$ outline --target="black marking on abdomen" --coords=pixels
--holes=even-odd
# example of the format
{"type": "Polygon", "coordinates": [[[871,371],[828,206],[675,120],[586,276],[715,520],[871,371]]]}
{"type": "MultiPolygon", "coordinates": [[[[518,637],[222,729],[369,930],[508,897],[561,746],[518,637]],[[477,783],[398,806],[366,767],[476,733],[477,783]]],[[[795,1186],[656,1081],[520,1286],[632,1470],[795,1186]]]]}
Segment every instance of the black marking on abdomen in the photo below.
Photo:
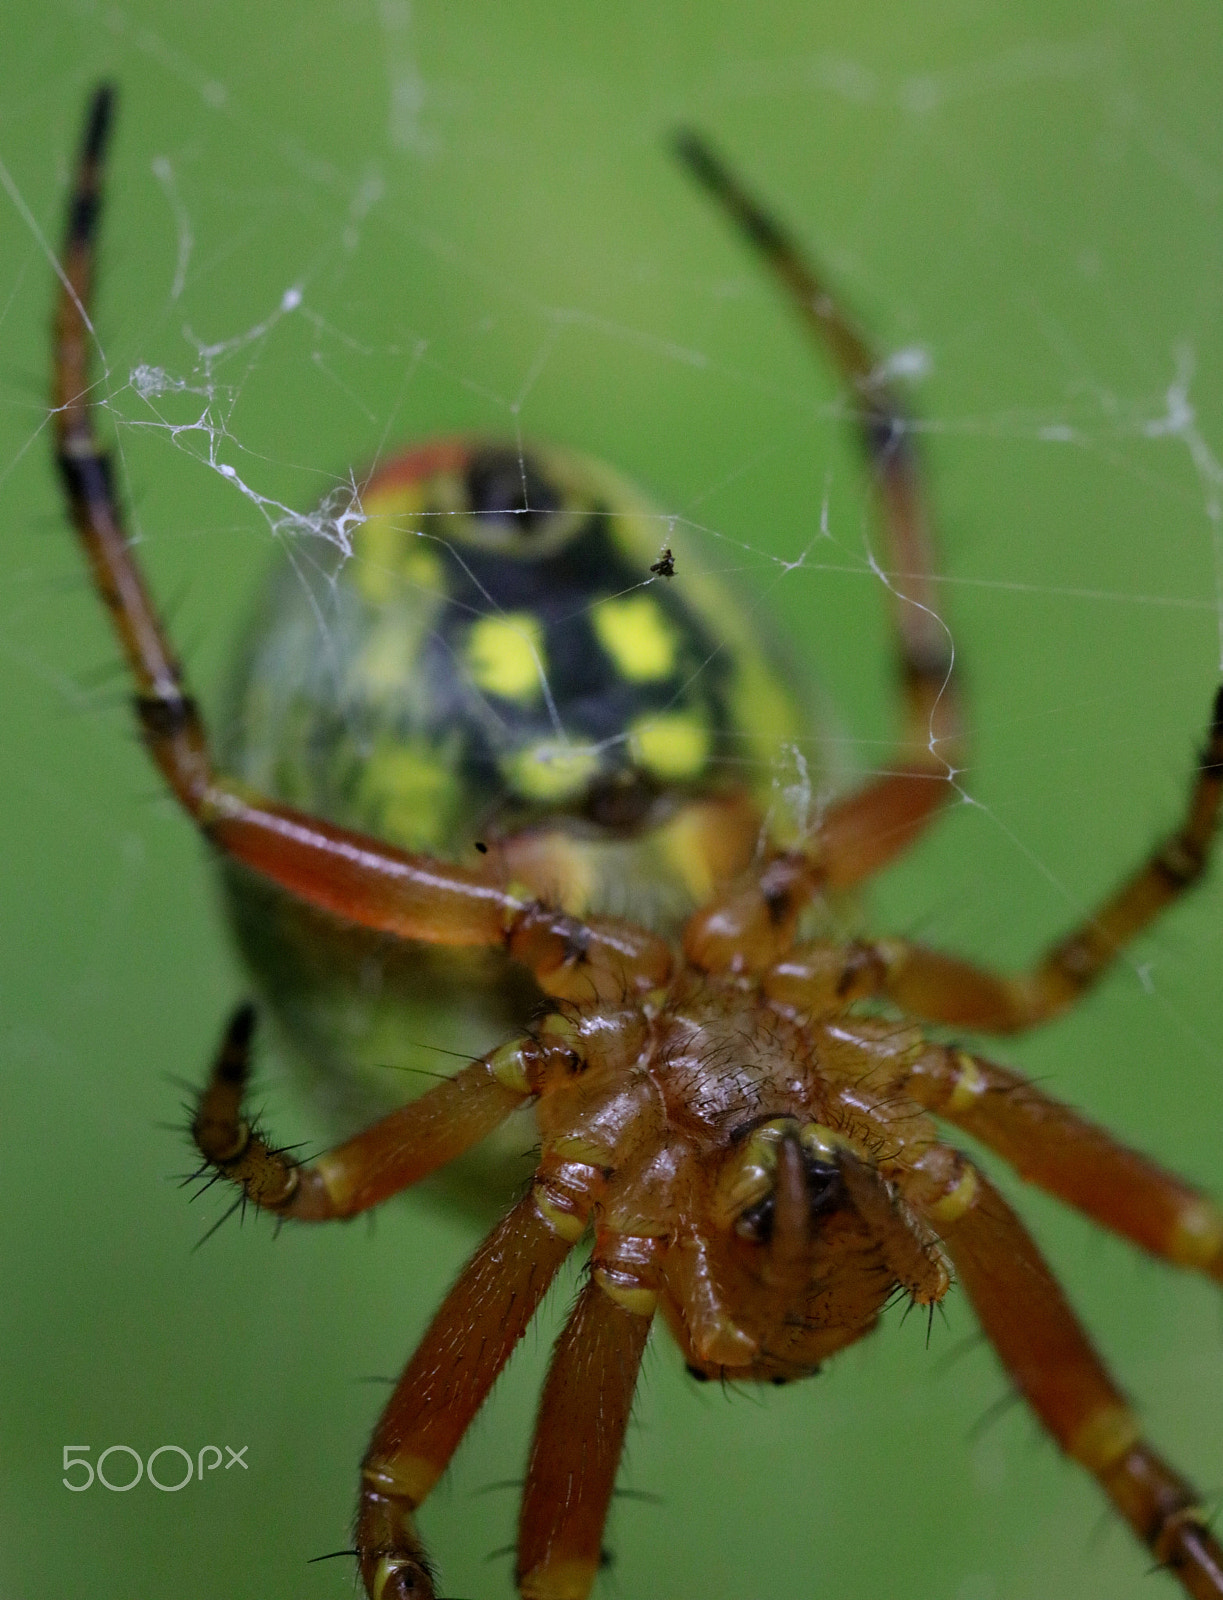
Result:
{"type": "Polygon", "coordinates": [[[490,446],[474,452],[467,466],[466,479],[470,512],[482,521],[506,522],[514,534],[529,536],[542,530],[552,516],[563,509],[562,499],[544,474],[537,469],[531,456],[506,447],[490,446]]]}

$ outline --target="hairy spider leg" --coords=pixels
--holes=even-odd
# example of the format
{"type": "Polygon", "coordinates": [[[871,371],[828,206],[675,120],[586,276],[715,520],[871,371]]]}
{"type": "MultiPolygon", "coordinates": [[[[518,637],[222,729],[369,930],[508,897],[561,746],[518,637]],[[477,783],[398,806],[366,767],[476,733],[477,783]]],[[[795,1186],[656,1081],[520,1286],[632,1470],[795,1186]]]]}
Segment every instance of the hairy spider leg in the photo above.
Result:
{"type": "MultiPolygon", "coordinates": [[[[1223,1283],[1223,1210],[1211,1198],[1012,1070],[963,1049],[920,1040],[903,1052],[901,1070],[896,1070],[897,1037],[881,1043],[849,1022],[844,1033],[879,1066],[882,1096],[904,1095],[940,1119],[966,1131],[1008,1162],[1019,1175],[1159,1258],[1204,1273],[1223,1283]]],[[[875,993],[879,962],[874,946],[803,945],[762,977],[761,990],[783,1008],[811,1017],[840,1016],[857,997],[875,993]]]]}
{"type": "MultiPolygon", "coordinates": [[[[113,113],[114,91],[105,85],[94,96],[77,166],[55,318],[55,427],[58,462],[72,517],[137,687],[136,710],[147,747],[180,802],[214,846],[309,902],[368,928],[439,944],[500,945],[534,973],[545,993],[585,1002],[647,991],[668,977],[672,958],[663,940],[609,918],[586,923],[517,899],[478,874],[406,852],[243,792],[215,772],[203,724],[130,550],[107,456],[98,443],[90,394],[91,304],[103,158],[113,113]]],[[[362,1580],[376,1600],[431,1600],[435,1590],[411,1514],[448,1461],[585,1222],[590,1203],[541,1174],[532,1195],[518,1205],[477,1253],[439,1311],[378,1425],[364,1467],[357,1535],[362,1580]]],[[[481,1062],[304,1169],[252,1133],[241,1116],[253,1014],[245,1007],[231,1020],[193,1125],[202,1153],[267,1209],[315,1220],[352,1215],[432,1170],[492,1127],[531,1091],[517,1086],[504,1053],[481,1062]]]]}
{"type": "Polygon", "coordinates": [[[645,1289],[636,1290],[646,1304],[626,1304],[627,1295],[610,1296],[602,1279],[597,1245],[592,1274],[555,1346],[542,1395],[528,1465],[519,1523],[516,1583],[524,1600],[585,1600],[600,1565],[603,1532],[653,1312],[653,1296],[645,1289]]]}
{"type": "Polygon", "coordinates": [[[1197,1493],[1143,1439],[1137,1418],[1102,1363],[1029,1234],[1001,1196],[978,1171],[946,1147],[938,1147],[952,1169],[937,1199],[915,1174],[900,1185],[915,1209],[936,1227],[985,1332],[1014,1383],[1060,1447],[1092,1474],[1130,1527],[1195,1600],[1217,1600],[1223,1593],[1223,1551],[1210,1533],[1197,1493]]]}
{"type": "Polygon", "coordinates": [[[1210,726],[1181,822],[1151,852],[1141,866],[1076,927],[1060,939],[1028,970],[1014,975],[993,973],[965,960],[900,939],[885,939],[851,948],[848,964],[845,946],[815,945],[794,951],[792,970],[794,993],[801,987],[804,961],[812,984],[855,984],[863,970],[871,971],[871,986],[855,990],[888,997],[908,1013],[935,1022],[999,1033],[1016,1033],[1048,1021],[1069,1009],[1094,986],[1130,943],[1204,877],[1217,836],[1223,804],[1223,688],[1218,689],[1213,703],[1210,726]]]}
{"type": "Polygon", "coordinates": [[[979,1056],[933,1044],[920,1052],[903,1081],[904,1091],[930,1112],[972,1135],[1004,1159],[1019,1175],[1159,1258],[1186,1269],[1198,1270],[1223,1284],[1223,1210],[1206,1195],[1123,1143],[1077,1111],[1049,1096],[1019,1074],[979,1056]]]}
{"type": "Polygon", "coordinates": [[[146,745],[179,801],[213,846],[302,899],[362,927],[444,946],[506,945],[514,958],[532,967],[546,992],[561,994],[568,973],[582,999],[592,990],[586,975],[606,957],[614,967],[630,945],[635,957],[652,946],[646,965],[666,970],[670,961],[663,943],[607,920],[586,925],[518,899],[482,873],[393,848],[378,839],[338,827],[248,792],[215,771],[201,717],[132,555],[107,455],[97,441],[89,372],[93,330],[90,317],[103,158],[113,114],[114,90],[104,85],[94,95],[77,164],[55,318],[54,420],[58,462],[71,516],[136,684],[135,708],[146,745]]]}
{"type": "MultiPolygon", "coordinates": [[[[355,1544],[363,1578],[374,1600],[432,1600],[432,1572],[414,1524],[414,1513],[440,1475],[529,1322],[565,1256],[585,1231],[591,1208],[605,1187],[606,1173],[581,1162],[544,1156],[530,1193],[479,1248],[431,1323],[378,1423],[363,1465],[355,1544]]],[[[498,1049],[317,1161],[301,1166],[254,1133],[241,1114],[249,1063],[254,1008],[243,1006],[231,1020],[193,1125],[196,1142],[209,1162],[263,1209],[308,1222],[351,1216],[416,1180],[476,1142],[529,1096],[546,1093],[573,1073],[567,1019],[561,1013],[540,1025],[539,1033],[498,1049]]],[[[598,1561],[599,1545],[639,1364],[656,1298],[650,1266],[662,1242],[610,1236],[596,1238],[591,1288],[558,1344],[541,1408],[523,1512],[524,1594],[542,1600],[586,1593],[598,1561]],[[578,1422],[594,1413],[602,1419],[596,1438],[585,1438],[578,1422]],[[558,1480],[575,1486],[558,1500],[553,1491],[558,1480]]]]}
{"type": "Polygon", "coordinates": [[[568,1183],[563,1191],[541,1179],[481,1244],[446,1297],[406,1367],[378,1423],[363,1462],[355,1537],[362,1580],[372,1600],[434,1600],[433,1574],[414,1525],[413,1514],[436,1483],[534,1315],[560,1267],[584,1228],[592,1197],[568,1183]]]}
{"type": "MultiPolygon", "coordinates": [[[[904,410],[884,380],[881,363],[832,295],[823,276],[785,230],[700,136],[685,130],[676,139],[676,151],[694,176],[726,211],[783,285],[801,319],[832,358],[861,405],[858,430],[873,475],[889,552],[904,590],[890,587],[906,705],[905,734],[895,772],[884,773],[827,810],[815,842],[822,870],[817,886],[842,887],[876,872],[909,844],[950,792],[947,784],[915,786],[914,764],[927,781],[932,771],[949,778],[960,752],[962,721],[952,650],[936,609],[934,551],[904,410]]],[[[1208,739],[1183,822],[1094,914],[1062,939],[1027,973],[1005,977],[899,940],[879,943],[885,977],[879,989],[907,1010],[928,1019],[1008,1034],[1060,1015],[1097,981],[1123,947],[1204,874],[1223,803],[1223,695],[1216,693],[1208,739]]]]}
{"type": "Polygon", "coordinates": [[[204,1160],[260,1208],[300,1221],[323,1221],[350,1218],[377,1205],[441,1167],[483,1140],[531,1095],[525,1073],[538,1051],[532,1038],[515,1041],[470,1064],[337,1147],[303,1165],[270,1143],[244,1118],[242,1102],[249,1080],[254,1008],[246,1004],[234,1013],[224,1036],[208,1083],[198,1099],[191,1134],[204,1160]]]}
{"type": "Polygon", "coordinates": [[[908,417],[886,380],[884,365],[835,298],[822,271],[701,137],[687,129],[676,136],[675,149],[688,170],[728,214],[750,246],[764,259],[819,347],[830,357],[855,400],[857,432],[870,470],[885,540],[887,576],[903,701],[903,739],[890,764],[856,791],[828,808],[812,846],[821,866],[820,886],[844,888],[875,873],[906,849],[954,792],[950,781],[961,757],[963,719],[950,639],[938,613],[934,579],[937,566],[908,417]]]}

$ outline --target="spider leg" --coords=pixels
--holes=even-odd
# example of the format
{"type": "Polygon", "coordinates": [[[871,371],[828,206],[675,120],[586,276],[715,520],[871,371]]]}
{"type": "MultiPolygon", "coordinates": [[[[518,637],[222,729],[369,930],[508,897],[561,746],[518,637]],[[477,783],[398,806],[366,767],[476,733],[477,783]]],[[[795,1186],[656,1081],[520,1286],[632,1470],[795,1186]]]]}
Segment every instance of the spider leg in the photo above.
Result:
{"type": "Polygon", "coordinates": [[[1158,844],[1144,863],[1078,927],[1056,942],[1032,968],[1017,975],[992,973],[960,958],[897,938],[839,947],[817,941],[799,948],[765,980],[772,997],[801,1006],[835,1006],[864,995],[887,996],[908,1014],[939,1023],[999,1033],[1016,1033],[1050,1020],[1070,1008],[1101,979],[1126,946],[1205,875],[1223,811],[1223,691],[1220,687],[1214,699],[1208,736],[1180,824],[1158,844]]]}
{"type": "Polygon", "coordinates": [[[1016,976],[991,974],[953,957],[896,942],[885,952],[888,975],[885,991],[908,1011],[934,1020],[999,1032],[1017,1032],[1045,1021],[1068,1009],[1099,980],[1125,947],[1204,876],[1223,810],[1223,687],[1215,695],[1208,737],[1180,825],[1158,844],[1145,862],[1083,923],[1054,944],[1031,970],[1016,976]]]}
{"type": "Polygon", "coordinates": [[[55,319],[54,422],[58,463],[70,513],[136,686],[135,707],[146,745],[180,803],[215,847],[308,902],[362,927],[440,945],[507,945],[512,957],[531,967],[546,992],[580,999],[652,986],[670,967],[664,942],[605,920],[587,925],[522,901],[479,872],[409,853],[247,792],[215,771],[203,723],[133,556],[107,455],[98,442],[90,393],[91,307],[103,161],[113,111],[114,91],[104,85],[93,99],[80,152],[65,239],[55,319]]]}
{"type": "Polygon", "coordinates": [[[933,1153],[944,1167],[943,1180],[925,1187],[916,1173],[901,1185],[911,1203],[938,1231],[982,1326],[1011,1378],[1059,1446],[1093,1474],[1116,1509],[1153,1554],[1195,1600],[1218,1600],[1223,1594],[1223,1551],[1210,1533],[1197,1491],[1162,1459],[1142,1437],[1138,1421],[1083,1331],[1057,1282],[1020,1221],[986,1179],[948,1147],[936,1146],[933,1153]]]}
{"type": "Polygon", "coordinates": [[[950,638],[939,616],[933,575],[937,567],[908,418],[886,381],[884,362],[871,350],[828,286],[823,273],[700,136],[685,130],[674,141],[677,154],[694,177],[726,211],[750,245],[765,260],[809,332],[830,357],[853,397],[859,438],[870,469],[885,539],[889,589],[903,700],[903,736],[889,767],[829,809],[821,823],[818,842],[825,883],[840,888],[873,874],[906,849],[954,792],[949,782],[961,756],[962,716],[950,638]]]}
{"type": "Polygon", "coordinates": [[[939,1046],[928,1046],[912,1064],[903,1089],[923,1107],[965,1131],[999,1154],[1026,1180],[1051,1193],[1156,1256],[1180,1266],[1201,1271],[1223,1284],[1223,1212],[1211,1199],[1143,1155],[1118,1142],[1106,1130],[1046,1094],[1018,1074],[977,1056],[939,1046]]]}
{"type": "MultiPolygon", "coordinates": [[[[655,1302],[654,1292],[642,1286],[639,1275],[601,1261],[599,1240],[592,1261],[593,1272],[555,1346],[538,1413],[520,1516],[517,1579],[523,1600],[585,1600],[599,1568],[603,1531],[655,1302]]],[[[656,1241],[635,1241],[648,1247],[656,1241]]]]}
{"type": "Polygon", "coordinates": [[[487,1136],[531,1096],[526,1074],[537,1052],[533,1040],[524,1037],[475,1061],[331,1151],[306,1164],[299,1164],[286,1152],[270,1145],[242,1115],[242,1103],[249,1078],[254,1008],[244,1004],[232,1016],[192,1122],[192,1136],[201,1154],[217,1173],[241,1187],[246,1198],[260,1208],[304,1222],[349,1218],[376,1205],[454,1159],[487,1136]]]}
{"type": "Polygon", "coordinates": [[[364,1460],[355,1538],[361,1574],[368,1594],[380,1600],[433,1600],[435,1592],[429,1564],[414,1526],[413,1514],[437,1481],[531,1320],[567,1254],[584,1229],[591,1197],[571,1182],[561,1187],[542,1178],[482,1243],[443,1302],[404,1371],[376,1427],[364,1460]]]}
{"type": "Polygon", "coordinates": [[[469,872],[398,852],[361,836],[239,792],[216,775],[199,713],[133,557],[113,483],[112,464],[96,438],[89,369],[94,334],[90,318],[103,159],[113,112],[114,91],[103,86],[92,102],[78,162],[62,257],[62,276],[55,317],[54,421],[58,463],[70,513],[91,566],[95,587],[106,606],[136,686],[135,707],[147,747],[178,799],[216,846],[299,895],[364,926],[447,944],[496,944],[503,938],[505,918],[519,908],[513,898],[469,872]]]}

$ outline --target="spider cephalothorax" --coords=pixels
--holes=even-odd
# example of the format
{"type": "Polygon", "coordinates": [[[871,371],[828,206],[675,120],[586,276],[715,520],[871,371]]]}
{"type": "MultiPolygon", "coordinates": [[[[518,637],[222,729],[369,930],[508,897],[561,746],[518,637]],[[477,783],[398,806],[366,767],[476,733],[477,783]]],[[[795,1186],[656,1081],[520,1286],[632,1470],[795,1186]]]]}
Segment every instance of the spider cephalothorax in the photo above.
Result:
{"type": "MultiPolygon", "coordinates": [[[[930,581],[933,559],[903,418],[869,350],[789,239],[696,138],[681,139],[680,154],[785,283],[803,320],[827,344],[852,392],[888,545],[905,733],[887,766],[787,838],[716,759],[744,656],[683,701],[689,734],[669,750],[656,731],[669,706],[604,679],[592,715],[621,704],[615,736],[543,750],[529,649],[559,644],[568,616],[545,605],[475,638],[471,616],[446,636],[491,699],[466,702],[455,733],[471,769],[496,770],[502,809],[487,841],[463,807],[397,815],[453,844],[455,860],[413,838],[389,840],[220,769],[129,548],[89,398],[90,293],[100,171],[112,96],[101,90],[89,118],[69,221],[56,323],[55,432],[67,502],[134,678],[144,741],[177,798],[239,881],[331,930],[328,952],[357,937],[460,960],[481,953],[551,1002],[544,1019],[314,1161],[301,1166],[254,1131],[243,1112],[254,1011],[236,1012],[192,1122],[207,1167],[277,1216],[315,1222],[357,1215],[472,1149],[520,1109],[533,1109],[540,1141],[534,1181],[463,1268],[395,1388],[364,1457],[354,1550],[370,1600],[433,1600],[434,1580],[413,1521],[574,1245],[591,1232],[591,1270],[553,1353],[526,1473],[518,1547],[518,1586],[526,1600],[584,1600],[600,1566],[601,1538],[643,1349],[659,1309],[696,1374],[789,1381],[867,1331],[892,1293],[933,1306],[956,1273],[1012,1382],[1062,1449],[1090,1472],[1136,1534],[1198,1600],[1223,1597],[1223,1557],[1190,1486],[1154,1452],[1019,1220],[978,1169],[941,1138],[935,1120],[969,1132],[1034,1182],[1156,1256],[1223,1281],[1223,1214],[1210,1200],[1008,1069],[928,1038],[920,1022],[1010,1033],[1057,1016],[1091,986],[1129,940],[1203,874],[1223,800],[1223,691],[1180,825],[1092,916],[1022,975],[1005,977],[902,939],[844,943],[812,936],[818,905],[888,865],[921,831],[946,797],[960,737],[956,684],[930,581]],[[643,924],[602,915],[592,867],[669,859],[675,877],[643,924]],[[480,720],[493,701],[515,702],[495,742],[480,720]]],[[[576,501],[602,474],[580,465],[569,493],[556,492],[575,458],[454,441],[400,457],[373,482],[461,518],[455,544],[522,563],[566,546],[576,501]]],[[[417,512],[382,508],[370,521],[382,555],[364,573],[374,590],[423,549],[417,512]]],[[[630,663],[654,652],[662,611],[634,637],[624,608],[603,618],[630,663]]],[[[595,542],[613,537],[618,501],[599,492],[574,525],[595,542]]],[[[445,732],[437,708],[465,687],[457,678],[423,695],[412,736],[445,732]]],[[[655,562],[639,551],[639,584],[679,573],[670,547],[655,562]]],[[[395,702],[408,703],[430,658],[423,640],[395,702]]],[[[677,652],[698,635],[667,602],[677,652]]],[[[378,806],[397,795],[384,772],[371,787],[378,806]]],[[[659,683],[681,659],[655,654],[659,683]]]]}
{"type": "Polygon", "coordinates": [[[690,1369],[704,1376],[782,1380],[812,1373],[829,1354],[867,1332],[898,1283],[922,1302],[940,1298],[950,1281],[933,1235],[898,1199],[887,1175],[915,1168],[936,1136],[933,1124],[900,1092],[896,1032],[857,1022],[831,1027],[821,1019],[799,1021],[743,985],[687,970],[642,1008],[603,1008],[548,1019],[538,1035],[542,1057],[527,1079],[539,1099],[543,1170],[585,1166],[582,1181],[598,1194],[598,1229],[605,1263],[634,1241],[630,1254],[651,1281],[628,1288],[630,1269],[604,1267],[603,1285],[614,1299],[656,1293],[690,1369]]]}

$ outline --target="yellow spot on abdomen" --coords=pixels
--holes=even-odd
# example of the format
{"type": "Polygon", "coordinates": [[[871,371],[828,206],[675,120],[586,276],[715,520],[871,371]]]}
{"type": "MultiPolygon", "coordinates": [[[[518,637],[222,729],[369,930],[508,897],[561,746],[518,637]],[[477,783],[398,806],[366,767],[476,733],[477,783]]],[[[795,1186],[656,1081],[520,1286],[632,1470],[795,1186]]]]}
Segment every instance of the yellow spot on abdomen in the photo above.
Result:
{"type": "Polygon", "coordinates": [[[481,618],[471,627],[466,646],[466,662],[474,682],[482,691],[521,703],[529,703],[539,697],[546,667],[542,630],[538,619],[528,611],[481,618]]]}
{"type": "Polygon", "coordinates": [[[707,817],[694,807],[686,807],[659,829],[658,838],[667,869],[680,880],[694,904],[701,904],[712,895],[715,880],[708,848],[707,817]]]}
{"type": "Polygon", "coordinates": [[[700,775],[708,761],[710,746],[710,730],[699,714],[674,711],[640,718],[629,727],[629,751],[635,763],[660,778],[674,781],[694,778],[700,775]]]}
{"type": "Polygon", "coordinates": [[[365,599],[375,606],[387,603],[396,590],[396,570],[403,543],[402,529],[395,516],[382,512],[374,512],[367,506],[367,519],[357,532],[354,542],[355,560],[353,571],[359,588],[365,599]]]}
{"type": "Polygon", "coordinates": [[[388,603],[406,586],[442,593],[444,586],[444,569],[438,553],[421,540],[418,521],[424,502],[418,485],[411,488],[366,497],[363,507],[367,518],[355,533],[353,575],[358,588],[366,600],[377,607],[388,603]]]}
{"type": "MultiPolygon", "coordinates": [[[[760,775],[762,793],[767,792],[771,804],[773,777],[788,745],[806,747],[811,732],[796,702],[776,671],[756,649],[749,646],[737,649],[734,658],[735,669],[730,688],[730,708],[734,726],[745,736],[743,754],[753,762],[760,775]]],[[[805,815],[789,819],[788,827],[801,832],[809,825],[805,815]]],[[[787,819],[779,816],[778,822],[786,825],[787,819]]],[[[790,838],[777,841],[790,844],[790,838]]]]}
{"type": "Polygon", "coordinates": [[[443,751],[421,740],[398,743],[386,739],[371,754],[362,772],[361,800],[378,808],[377,830],[396,844],[415,850],[432,850],[441,847],[457,798],[457,776],[443,751]]]}
{"type": "Polygon", "coordinates": [[[412,535],[404,552],[400,570],[400,574],[404,582],[411,587],[436,594],[443,594],[445,582],[442,562],[436,552],[421,543],[419,535],[412,535]]]}
{"type": "Polygon", "coordinates": [[[513,791],[526,799],[542,803],[563,800],[580,793],[599,769],[600,759],[596,749],[588,745],[569,745],[549,740],[513,753],[501,762],[502,771],[513,791]]]}
{"type": "Polygon", "coordinates": [[[393,621],[372,628],[362,646],[358,659],[356,675],[364,687],[373,692],[384,694],[403,688],[416,664],[418,641],[412,630],[393,621]]]}
{"type": "Polygon", "coordinates": [[[676,634],[656,602],[648,595],[601,600],[592,607],[591,618],[597,637],[623,677],[633,682],[649,682],[665,678],[674,673],[677,649],[676,634]]]}

